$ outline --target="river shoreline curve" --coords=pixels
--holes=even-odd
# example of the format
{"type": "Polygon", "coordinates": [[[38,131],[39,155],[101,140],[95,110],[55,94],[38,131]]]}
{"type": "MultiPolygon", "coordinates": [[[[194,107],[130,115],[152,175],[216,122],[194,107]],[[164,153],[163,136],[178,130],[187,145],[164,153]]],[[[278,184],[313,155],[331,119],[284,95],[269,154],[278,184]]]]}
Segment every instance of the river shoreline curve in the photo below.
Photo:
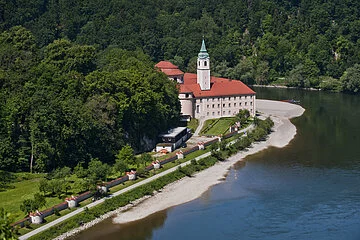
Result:
{"type": "Polygon", "coordinates": [[[122,224],[134,221],[139,220],[159,211],[194,200],[199,197],[212,186],[221,182],[229,170],[236,162],[243,161],[246,156],[254,154],[271,146],[281,148],[287,145],[296,135],[296,127],[290,121],[291,118],[297,117],[302,115],[305,109],[298,105],[277,101],[256,99],[256,104],[257,110],[264,117],[270,116],[274,123],[273,131],[266,141],[255,143],[246,151],[241,151],[230,157],[225,162],[220,162],[209,168],[197,173],[192,178],[186,177],[168,185],[160,192],[155,193],[153,196],[147,196],[114,211],[108,213],[82,226],[55,238],[56,240],[65,239],[78,233],[110,217],[113,217],[113,223],[118,224],[122,224]]]}

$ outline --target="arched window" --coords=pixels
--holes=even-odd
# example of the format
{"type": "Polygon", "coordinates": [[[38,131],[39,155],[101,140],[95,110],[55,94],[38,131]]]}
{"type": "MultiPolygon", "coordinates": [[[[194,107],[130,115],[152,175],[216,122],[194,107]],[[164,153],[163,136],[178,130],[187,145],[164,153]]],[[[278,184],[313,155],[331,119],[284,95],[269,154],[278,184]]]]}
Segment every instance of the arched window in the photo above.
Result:
{"type": "Polygon", "coordinates": [[[204,66],[207,66],[207,61],[204,61],[204,66]]]}
{"type": "Polygon", "coordinates": [[[200,65],[200,60],[198,63],[199,67],[200,65]]]}

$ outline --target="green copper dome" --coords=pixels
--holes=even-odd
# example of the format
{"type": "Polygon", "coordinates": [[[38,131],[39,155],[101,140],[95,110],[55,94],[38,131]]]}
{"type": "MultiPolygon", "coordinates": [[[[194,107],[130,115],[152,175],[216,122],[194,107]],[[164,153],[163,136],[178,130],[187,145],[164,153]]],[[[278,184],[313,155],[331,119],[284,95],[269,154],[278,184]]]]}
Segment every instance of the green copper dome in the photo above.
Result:
{"type": "Polygon", "coordinates": [[[202,45],[200,51],[198,55],[198,58],[202,58],[201,59],[205,58],[209,58],[209,54],[208,54],[205,46],[205,42],[203,38],[202,43],[202,45]]]}

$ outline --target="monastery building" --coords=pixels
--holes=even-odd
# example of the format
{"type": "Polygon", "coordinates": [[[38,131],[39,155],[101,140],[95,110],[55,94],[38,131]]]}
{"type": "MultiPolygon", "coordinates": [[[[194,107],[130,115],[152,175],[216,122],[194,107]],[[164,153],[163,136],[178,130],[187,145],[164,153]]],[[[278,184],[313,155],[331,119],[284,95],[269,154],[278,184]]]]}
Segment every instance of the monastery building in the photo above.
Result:
{"type": "Polygon", "coordinates": [[[162,61],[155,65],[159,69],[167,75],[171,79],[179,83],[179,97],[181,104],[181,112],[184,117],[201,119],[199,118],[212,118],[227,117],[236,115],[241,109],[245,109],[249,110],[251,116],[255,115],[256,108],[255,103],[255,92],[239,80],[232,80],[224,78],[215,77],[210,75],[210,58],[205,46],[205,43],[203,39],[197,62],[197,74],[182,72],[179,68],[168,61],[162,61]]]}

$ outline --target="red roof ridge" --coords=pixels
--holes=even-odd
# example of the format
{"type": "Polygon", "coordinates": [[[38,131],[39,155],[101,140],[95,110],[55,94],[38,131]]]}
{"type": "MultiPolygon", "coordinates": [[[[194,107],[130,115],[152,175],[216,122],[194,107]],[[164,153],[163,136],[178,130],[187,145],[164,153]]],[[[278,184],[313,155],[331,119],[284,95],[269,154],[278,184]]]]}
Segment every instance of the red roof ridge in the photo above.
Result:
{"type": "Polygon", "coordinates": [[[252,95],[256,93],[245,84],[239,80],[230,79],[212,76],[211,77],[211,86],[210,90],[201,90],[199,84],[197,84],[197,74],[189,73],[184,73],[184,83],[180,85],[180,93],[187,93],[192,92],[195,97],[220,97],[224,96],[245,95],[252,95]]]}
{"type": "Polygon", "coordinates": [[[178,66],[175,65],[169,61],[161,61],[154,66],[161,69],[178,69],[178,66]]]}

